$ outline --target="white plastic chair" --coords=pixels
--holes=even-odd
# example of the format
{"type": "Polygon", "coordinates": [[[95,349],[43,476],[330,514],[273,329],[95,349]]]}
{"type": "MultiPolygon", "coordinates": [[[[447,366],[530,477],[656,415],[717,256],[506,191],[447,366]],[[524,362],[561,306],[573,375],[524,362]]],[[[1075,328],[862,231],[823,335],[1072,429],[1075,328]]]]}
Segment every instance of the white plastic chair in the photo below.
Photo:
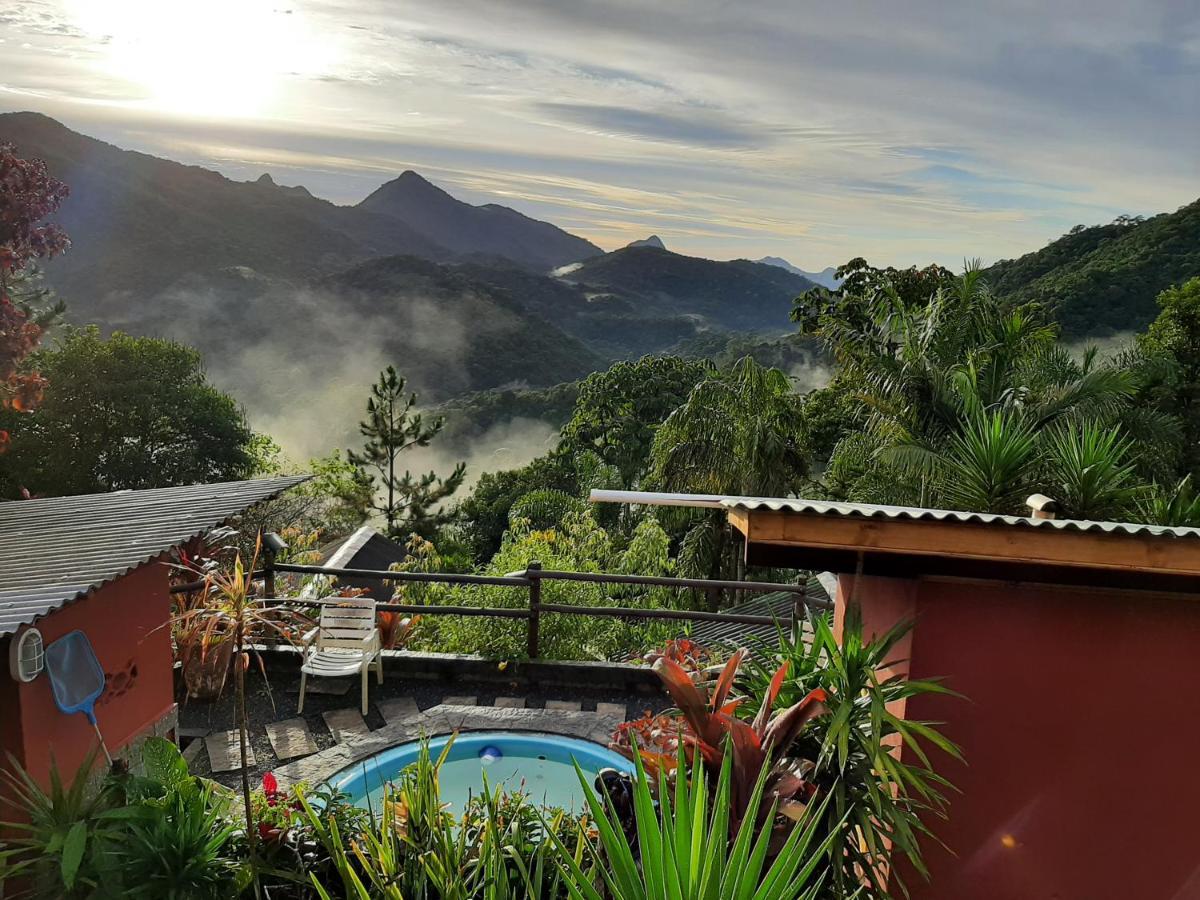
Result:
{"type": "Polygon", "coordinates": [[[366,716],[368,709],[368,672],[374,663],[378,683],[383,684],[383,661],[380,634],[376,624],[376,601],[370,597],[346,598],[338,603],[327,602],[322,607],[318,626],[305,634],[302,664],[298,713],[302,713],[308,676],[339,677],[360,673],[362,714],[366,716]]]}

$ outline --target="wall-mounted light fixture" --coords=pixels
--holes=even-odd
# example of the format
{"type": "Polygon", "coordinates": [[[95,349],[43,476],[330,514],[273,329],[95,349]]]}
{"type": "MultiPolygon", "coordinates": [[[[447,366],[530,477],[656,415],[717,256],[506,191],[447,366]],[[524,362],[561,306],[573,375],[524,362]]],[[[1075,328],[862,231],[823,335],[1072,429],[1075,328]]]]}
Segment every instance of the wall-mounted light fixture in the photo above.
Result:
{"type": "Polygon", "coordinates": [[[12,639],[10,649],[10,673],[17,682],[26,683],[33,681],[43,670],[45,662],[44,642],[40,631],[35,628],[27,627],[18,632],[12,639]]]}

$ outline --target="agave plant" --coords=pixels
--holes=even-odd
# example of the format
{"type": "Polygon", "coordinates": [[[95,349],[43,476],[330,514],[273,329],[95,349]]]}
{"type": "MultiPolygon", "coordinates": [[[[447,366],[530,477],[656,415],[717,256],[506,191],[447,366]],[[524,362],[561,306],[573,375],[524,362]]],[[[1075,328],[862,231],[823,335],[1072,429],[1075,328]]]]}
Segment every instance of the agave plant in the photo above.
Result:
{"type": "Polygon", "coordinates": [[[576,765],[599,841],[585,846],[592,865],[586,869],[557,835],[550,836],[559,848],[558,860],[569,896],[578,900],[732,900],[739,897],[760,900],[810,900],[820,893],[826,877],[829,839],[819,832],[825,806],[813,808],[790,827],[783,843],[772,853],[775,835],[754,825],[758,819],[774,820],[778,801],[767,794],[768,769],[763,768],[749,791],[739,824],[733,822],[735,769],[735,752],[724,753],[713,784],[706,760],[698,754],[688,763],[684,746],[680,746],[675,767],[681,775],[671,783],[657,781],[659,803],[654,801],[653,780],[635,753],[634,803],[636,819],[636,838],[631,841],[622,828],[613,803],[598,799],[588,788],[586,776],[576,765]]]}
{"type": "Polygon", "coordinates": [[[809,776],[815,764],[786,754],[807,722],[825,712],[823,689],[815,689],[780,712],[772,713],[776,697],[784,682],[790,663],[782,663],[764,694],[757,715],[748,723],[734,715],[743,699],[729,699],[739,668],[749,652],[742,648],[731,656],[709,692],[692,681],[688,671],[668,656],[659,657],[653,668],[678,707],[683,728],[659,730],[657,747],[650,749],[614,742],[614,748],[646,765],[659,779],[676,768],[679,755],[691,762],[698,756],[714,773],[722,769],[728,755],[732,758],[730,827],[735,833],[751,810],[751,796],[755,784],[761,780],[769,807],[755,806],[755,814],[779,813],[783,818],[773,826],[781,836],[787,829],[787,821],[800,818],[816,790],[809,776]]]}

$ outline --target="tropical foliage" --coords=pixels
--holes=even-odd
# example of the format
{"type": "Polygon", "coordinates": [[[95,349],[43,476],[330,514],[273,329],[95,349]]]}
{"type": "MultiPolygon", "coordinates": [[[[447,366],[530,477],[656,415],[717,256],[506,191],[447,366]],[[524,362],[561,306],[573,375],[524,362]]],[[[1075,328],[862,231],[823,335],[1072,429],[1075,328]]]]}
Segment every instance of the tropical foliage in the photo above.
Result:
{"type": "MultiPolygon", "coordinates": [[[[607,792],[603,801],[588,793],[589,808],[600,839],[585,845],[592,867],[588,871],[561,841],[559,859],[571,897],[583,900],[656,900],[673,897],[682,900],[728,900],[751,897],[761,900],[810,899],[819,896],[828,872],[828,839],[822,840],[820,825],[824,805],[800,813],[788,828],[782,844],[773,841],[773,831],[756,827],[759,820],[775,821],[777,809],[764,792],[768,771],[765,767],[745,798],[740,820],[734,824],[730,815],[736,801],[733,754],[724,754],[715,777],[698,754],[689,765],[681,748],[676,762],[677,778],[669,782],[649,776],[644,766],[635,758],[637,777],[632,786],[635,836],[632,840],[623,828],[623,817],[607,792]]],[[[586,780],[580,771],[580,781],[587,790],[586,780]]]]}

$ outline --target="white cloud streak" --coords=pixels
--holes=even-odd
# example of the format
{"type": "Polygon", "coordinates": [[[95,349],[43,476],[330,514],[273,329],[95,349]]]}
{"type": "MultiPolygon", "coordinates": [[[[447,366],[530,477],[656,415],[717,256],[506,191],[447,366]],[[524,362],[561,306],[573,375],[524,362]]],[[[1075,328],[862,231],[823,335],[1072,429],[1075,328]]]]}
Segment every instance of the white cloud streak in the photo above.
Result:
{"type": "MultiPolygon", "coordinates": [[[[187,107],[197,73],[172,70],[172,54],[155,48],[152,77],[119,55],[143,52],[146,38],[180,42],[180,60],[192,60],[188,14],[139,36],[138,0],[111,0],[131,14],[113,17],[115,35],[79,9],[93,0],[33,0],[0,18],[7,63],[0,75],[0,106],[38,108],[114,142],[218,167],[235,178],[265,170],[341,202],[355,201],[402,168],[418,168],[469,201],[498,197],[525,212],[560,223],[611,248],[654,231],[680,251],[719,257],[780,255],[813,269],[860,254],[887,264],[1011,256],[1034,248],[1075,224],[1172,209],[1196,198],[1200,166],[1200,7],[1186,0],[1100,0],[882,3],[692,1],[680,3],[444,0],[318,0],[290,3],[248,0],[226,7],[222,29],[267,28],[255,41],[280,43],[264,64],[214,52],[213,64],[270,81],[255,93],[264,105],[250,116],[221,115],[220,103],[187,107]]],[[[194,12],[211,5],[179,3],[194,12]]]]}

